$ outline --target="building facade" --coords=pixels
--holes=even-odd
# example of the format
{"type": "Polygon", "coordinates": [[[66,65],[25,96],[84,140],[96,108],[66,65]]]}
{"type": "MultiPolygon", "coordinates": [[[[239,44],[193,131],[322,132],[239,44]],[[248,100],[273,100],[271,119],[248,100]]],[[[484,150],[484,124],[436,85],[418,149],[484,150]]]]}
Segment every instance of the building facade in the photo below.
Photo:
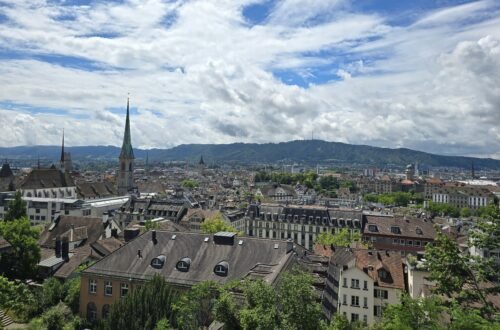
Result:
{"type": "Polygon", "coordinates": [[[314,242],[319,234],[323,232],[328,232],[333,234],[344,228],[348,228],[352,233],[357,232],[361,232],[363,215],[361,210],[351,209],[332,209],[319,206],[303,206],[271,204],[255,204],[249,206],[245,220],[245,231],[248,236],[253,236],[262,238],[283,239],[291,239],[295,242],[309,249],[313,248],[314,242]]]}
{"type": "Polygon", "coordinates": [[[322,303],[323,311],[329,320],[333,318],[336,313],[341,313],[350,321],[360,321],[370,325],[376,322],[382,315],[384,308],[389,305],[399,303],[401,295],[405,289],[403,263],[400,255],[396,252],[369,250],[361,250],[346,248],[337,248],[330,260],[325,291],[322,303]]]}

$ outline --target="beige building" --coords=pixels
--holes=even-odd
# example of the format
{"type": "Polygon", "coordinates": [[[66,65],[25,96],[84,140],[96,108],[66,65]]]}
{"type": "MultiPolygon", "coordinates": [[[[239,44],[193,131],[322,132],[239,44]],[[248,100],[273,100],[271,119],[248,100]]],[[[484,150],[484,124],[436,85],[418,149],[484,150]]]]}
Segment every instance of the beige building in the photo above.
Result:
{"type": "Polygon", "coordinates": [[[207,280],[223,283],[236,280],[249,279],[261,279],[274,286],[283,272],[292,267],[303,252],[291,242],[243,237],[238,237],[233,233],[222,232],[212,235],[198,233],[184,232],[149,231],[133,240],[113,253],[83,271],[81,277],[80,306],[80,315],[92,321],[106,317],[111,305],[156,275],[162,276],[174,287],[182,289],[207,280]]]}

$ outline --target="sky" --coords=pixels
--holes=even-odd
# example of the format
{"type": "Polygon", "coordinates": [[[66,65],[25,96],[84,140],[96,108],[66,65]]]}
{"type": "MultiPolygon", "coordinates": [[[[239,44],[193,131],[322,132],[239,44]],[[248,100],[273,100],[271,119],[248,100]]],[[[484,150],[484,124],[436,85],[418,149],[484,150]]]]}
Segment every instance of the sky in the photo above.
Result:
{"type": "Polygon", "coordinates": [[[148,0],[106,1],[83,0],[0,0],[0,146],[39,145],[59,145],[64,127],[67,146],[90,145],[122,145],[127,98],[130,94],[132,141],[135,148],[167,148],[186,143],[279,142],[314,138],[323,140],[395,148],[402,147],[442,154],[500,158],[500,1],[392,0],[230,0],[176,1],[148,0]]]}

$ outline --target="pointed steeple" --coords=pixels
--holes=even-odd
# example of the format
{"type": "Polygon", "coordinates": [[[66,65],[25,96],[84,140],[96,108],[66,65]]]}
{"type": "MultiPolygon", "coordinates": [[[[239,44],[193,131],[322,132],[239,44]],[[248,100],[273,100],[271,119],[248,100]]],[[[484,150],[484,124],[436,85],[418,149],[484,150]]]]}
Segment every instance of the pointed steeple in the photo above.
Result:
{"type": "Polygon", "coordinates": [[[62,146],[60,160],[61,166],[63,166],[65,159],[64,141],[64,129],[63,127],[62,142],[62,146]]]}
{"type": "Polygon", "coordinates": [[[203,158],[202,154],[199,161],[199,165],[205,165],[205,163],[203,159],[203,158]]]}
{"type": "Polygon", "coordinates": [[[131,141],[130,125],[129,112],[129,97],[127,100],[127,109],[126,120],[124,136],[123,142],[119,159],[135,159],[133,152],[131,141]]]}

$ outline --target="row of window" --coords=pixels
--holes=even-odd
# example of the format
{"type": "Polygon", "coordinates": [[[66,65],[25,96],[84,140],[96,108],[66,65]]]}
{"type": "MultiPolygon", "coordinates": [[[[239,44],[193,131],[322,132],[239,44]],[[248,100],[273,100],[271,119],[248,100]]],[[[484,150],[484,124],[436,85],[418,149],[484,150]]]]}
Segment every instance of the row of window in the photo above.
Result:
{"type": "MultiPolygon", "coordinates": [[[[356,289],[360,289],[360,281],[357,279],[351,279],[351,288],[356,289]]],[[[347,288],[348,279],[345,276],[343,279],[343,287],[347,288]]],[[[368,290],[368,283],[365,279],[365,281],[363,281],[363,290],[368,290]]]]}
{"type": "MultiPolygon", "coordinates": [[[[355,295],[351,296],[351,306],[354,307],[360,307],[360,305],[359,296],[353,296],[355,295]]],[[[367,297],[363,297],[363,308],[368,308],[368,299],[367,297]]],[[[343,296],[343,300],[342,304],[345,305],[347,305],[347,296],[345,293],[343,296]]]]}
{"type": "MultiPolygon", "coordinates": [[[[113,294],[113,283],[110,281],[104,281],[103,292],[105,296],[112,296],[113,294]]],[[[98,289],[97,286],[97,280],[93,279],[89,279],[89,293],[94,294],[96,294],[98,289]]],[[[120,283],[120,297],[124,297],[128,294],[129,288],[129,284],[127,283],[120,283]]]]}

